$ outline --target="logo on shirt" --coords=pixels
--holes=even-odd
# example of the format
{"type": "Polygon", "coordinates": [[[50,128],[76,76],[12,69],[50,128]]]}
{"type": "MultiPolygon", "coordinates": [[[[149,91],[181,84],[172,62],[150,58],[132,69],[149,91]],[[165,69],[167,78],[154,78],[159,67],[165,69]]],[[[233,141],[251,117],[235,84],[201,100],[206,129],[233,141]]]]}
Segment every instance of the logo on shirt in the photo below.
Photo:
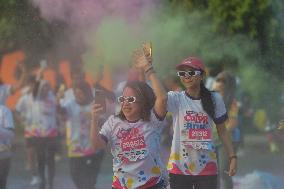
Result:
{"type": "Polygon", "coordinates": [[[120,147],[122,152],[118,154],[119,159],[123,161],[136,161],[139,159],[144,159],[146,156],[148,152],[146,148],[146,145],[145,140],[143,134],[140,134],[140,132],[138,128],[131,128],[127,129],[120,129],[117,134],[118,139],[120,139],[120,147]]]}

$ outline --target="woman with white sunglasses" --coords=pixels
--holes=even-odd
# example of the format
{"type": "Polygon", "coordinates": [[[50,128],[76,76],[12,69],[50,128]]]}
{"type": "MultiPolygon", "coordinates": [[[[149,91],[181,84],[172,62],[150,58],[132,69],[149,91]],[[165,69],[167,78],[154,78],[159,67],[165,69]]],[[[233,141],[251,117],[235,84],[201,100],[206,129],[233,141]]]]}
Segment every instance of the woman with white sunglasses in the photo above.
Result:
{"type": "Polygon", "coordinates": [[[122,95],[118,99],[121,105],[121,109],[118,115],[109,117],[100,130],[97,125],[97,120],[102,109],[99,104],[94,104],[92,116],[93,124],[91,134],[94,149],[105,148],[108,144],[111,148],[111,152],[113,156],[113,170],[114,174],[112,186],[113,189],[145,189],[162,189],[166,187],[167,183],[167,172],[160,158],[160,137],[163,126],[166,122],[164,120],[166,112],[166,102],[167,96],[155,73],[151,64],[146,58],[142,50],[134,52],[134,63],[137,68],[142,68],[144,72],[151,82],[152,88],[148,86],[145,82],[136,81],[128,82],[124,88],[122,95]]]}
{"type": "Polygon", "coordinates": [[[169,172],[170,182],[171,189],[216,189],[217,185],[217,164],[216,151],[212,136],[212,128],[216,125],[218,134],[224,146],[229,158],[229,168],[226,173],[232,177],[236,172],[237,161],[225,124],[228,117],[224,103],[221,96],[215,92],[211,92],[205,88],[203,81],[205,73],[205,67],[200,58],[193,57],[189,57],[176,66],[177,74],[180,78],[181,82],[186,89],[181,92],[176,92],[172,91],[168,93],[167,106],[167,110],[173,115],[173,128],[174,132],[169,160],[167,168],[169,172]]]}

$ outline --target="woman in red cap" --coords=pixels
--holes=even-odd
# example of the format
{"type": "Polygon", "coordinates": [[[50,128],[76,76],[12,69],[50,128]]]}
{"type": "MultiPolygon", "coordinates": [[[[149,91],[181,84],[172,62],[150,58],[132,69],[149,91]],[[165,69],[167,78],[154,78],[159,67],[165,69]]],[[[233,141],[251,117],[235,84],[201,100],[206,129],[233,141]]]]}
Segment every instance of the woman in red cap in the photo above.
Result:
{"type": "Polygon", "coordinates": [[[217,185],[217,161],[214,142],[213,144],[212,128],[216,125],[218,134],[224,146],[229,158],[229,168],[226,173],[230,176],[235,175],[237,166],[237,158],[233,149],[225,124],[228,117],[226,109],[222,98],[218,93],[209,91],[204,85],[203,81],[205,73],[205,67],[201,59],[194,57],[189,57],[176,66],[177,74],[186,90],[179,92],[168,92],[167,110],[172,113],[173,119],[173,127],[174,131],[170,157],[169,156],[168,168],[170,179],[170,183],[171,189],[216,189],[217,185]]]}

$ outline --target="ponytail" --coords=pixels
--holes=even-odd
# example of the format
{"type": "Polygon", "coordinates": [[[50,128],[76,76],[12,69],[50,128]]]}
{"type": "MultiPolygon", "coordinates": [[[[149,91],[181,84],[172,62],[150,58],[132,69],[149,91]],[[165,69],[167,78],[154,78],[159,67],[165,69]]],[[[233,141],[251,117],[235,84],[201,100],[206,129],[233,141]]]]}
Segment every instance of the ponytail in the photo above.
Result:
{"type": "Polygon", "coordinates": [[[203,82],[201,82],[200,85],[200,91],[201,103],[203,108],[208,115],[209,115],[213,120],[215,116],[215,112],[214,105],[211,92],[206,88],[203,82]]]}

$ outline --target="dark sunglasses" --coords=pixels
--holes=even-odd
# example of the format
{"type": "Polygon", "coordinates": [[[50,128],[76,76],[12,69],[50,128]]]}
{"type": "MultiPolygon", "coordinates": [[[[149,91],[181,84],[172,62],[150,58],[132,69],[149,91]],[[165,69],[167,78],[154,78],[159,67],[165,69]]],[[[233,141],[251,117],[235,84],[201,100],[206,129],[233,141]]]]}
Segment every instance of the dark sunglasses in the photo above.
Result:
{"type": "Polygon", "coordinates": [[[201,71],[197,70],[193,71],[178,71],[177,74],[179,77],[187,77],[201,75],[201,71]]]}
{"type": "Polygon", "coordinates": [[[121,103],[128,102],[129,103],[133,103],[137,102],[136,99],[136,97],[132,96],[121,96],[119,97],[118,98],[118,102],[121,103]]]}

